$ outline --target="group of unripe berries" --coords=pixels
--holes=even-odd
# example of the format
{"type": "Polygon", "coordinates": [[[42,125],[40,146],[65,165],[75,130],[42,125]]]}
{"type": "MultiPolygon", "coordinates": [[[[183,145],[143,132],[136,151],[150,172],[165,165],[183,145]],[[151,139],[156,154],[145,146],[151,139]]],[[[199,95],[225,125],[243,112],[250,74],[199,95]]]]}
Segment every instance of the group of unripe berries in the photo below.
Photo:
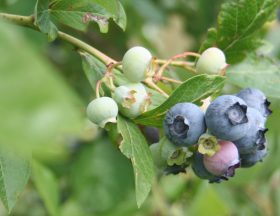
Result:
{"type": "Polygon", "coordinates": [[[147,91],[145,87],[141,82],[145,80],[149,76],[153,76],[148,73],[151,73],[150,67],[152,59],[151,53],[146,49],[142,47],[133,47],[126,52],[123,58],[122,63],[122,68],[125,78],[130,82],[125,85],[120,86],[114,89],[112,93],[112,97],[100,97],[95,99],[88,105],[87,110],[87,115],[90,120],[101,127],[105,127],[108,122],[116,122],[116,118],[119,111],[125,116],[132,119],[138,116],[147,110],[151,102],[150,95],[147,91]]]}
{"type": "Polygon", "coordinates": [[[242,89],[237,95],[223,95],[218,97],[210,103],[205,113],[197,106],[191,103],[179,103],[175,105],[167,112],[164,122],[164,129],[166,137],[176,146],[181,147],[199,147],[194,152],[192,166],[194,173],[199,177],[203,179],[207,179],[211,182],[218,182],[225,180],[234,175],[235,168],[240,167],[250,167],[263,159],[267,153],[267,146],[265,135],[267,131],[265,126],[267,118],[271,112],[268,107],[270,103],[267,100],[264,94],[259,90],[251,88],[242,89]],[[208,134],[204,134],[208,130],[208,134]]]}

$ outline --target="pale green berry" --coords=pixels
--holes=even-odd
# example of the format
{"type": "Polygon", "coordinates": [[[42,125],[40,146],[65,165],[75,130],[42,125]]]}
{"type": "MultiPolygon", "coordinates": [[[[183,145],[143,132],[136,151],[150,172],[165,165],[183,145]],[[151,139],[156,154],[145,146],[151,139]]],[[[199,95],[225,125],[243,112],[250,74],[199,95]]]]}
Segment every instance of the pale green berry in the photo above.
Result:
{"type": "Polygon", "coordinates": [[[97,98],[90,102],[87,108],[86,112],[89,119],[91,121],[95,124],[103,128],[104,128],[107,123],[109,122],[116,123],[116,118],[118,114],[118,106],[117,104],[112,98],[108,97],[99,97],[101,98],[97,98]]]}
{"type": "Polygon", "coordinates": [[[201,54],[201,55],[197,62],[196,66],[196,70],[198,73],[215,74],[219,74],[222,70],[226,68],[227,64],[226,62],[226,58],[222,50],[219,49],[214,47],[212,47],[207,49],[201,54]]]}
{"type": "Polygon", "coordinates": [[[119,106],[120,112],[125,116],[130,118],[134,118],[145,112],[150,104],[150,96],[147,92],[143,84],[139,83],[135,83],[137,84],[129,84],[122,86],[116,88],[113,97],[119,106]]]}
{"type": "Polygon", "coordinates": [[[128,50],[125,54],[122,61],[123,67],[123,72],[125,76],[129,81],[134,82],[139,82],[144,81],[147,76],[147,74],[149,70],[152,58],[150,51],[143,47],[137,46],[128,50]]]}

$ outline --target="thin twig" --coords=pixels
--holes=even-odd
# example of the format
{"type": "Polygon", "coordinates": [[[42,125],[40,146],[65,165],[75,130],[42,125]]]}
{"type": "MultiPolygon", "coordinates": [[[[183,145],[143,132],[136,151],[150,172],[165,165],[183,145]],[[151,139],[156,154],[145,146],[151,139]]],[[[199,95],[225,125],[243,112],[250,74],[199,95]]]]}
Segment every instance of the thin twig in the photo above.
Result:
{"type": "Polygon", "coordinates": [[[150,87],[154,89],[164,96],[168,98],[170,96],[168,94],[159,87],[150,79],[147,79],[144,81],[145,83],[146,84],[150,87]]]}
{"type": "Polygon", "coordinates": [[[200,57],[200,54],[192,52],[185,52],[181,54],[178,54],[174,56],[165,62],[162,66],[158,71],[155,76],[156,77],[154,78],[159,80],[161,76],[162,76],[164,71],[168,66],[170,64],[175,60],[179,58],[184,58],[188,56],[191,56],[200,57]]]}

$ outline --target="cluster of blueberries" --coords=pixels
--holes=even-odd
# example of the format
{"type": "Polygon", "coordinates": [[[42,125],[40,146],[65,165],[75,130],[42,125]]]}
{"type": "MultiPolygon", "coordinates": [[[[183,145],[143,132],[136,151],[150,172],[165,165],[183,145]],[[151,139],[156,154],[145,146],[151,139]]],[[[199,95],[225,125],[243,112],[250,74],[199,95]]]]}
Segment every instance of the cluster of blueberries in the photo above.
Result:
{"type": "Polygon", "coordinates": [[[167,113],[164,122],[164,129],[166,137],[176,146],[183,147],[189,147],[193,146],[195,150],[193,155],[192,166],[194,173],[199,177],[203,179],[207,179],[211,182],[219,182],[233,176],[237,167],[250,167],[254,165],[265,157],[267,153],[267,144],[265,136],[267,129],[265,125],[267,118],[271,113],[269,106],[270,105],[263,92],[257,89],[249,88],[245,88],[235,95],[223,95],[218,97],[210,103],[205,113],[197,106],[192,103],[179,103],[173,106],[167,113]],[[203,151],[200,151],[199,145],[203,145],[203,151]],[[204,136],[208,128],[208,136],[204,136]],[[211,154],[204,154],[210,152],[214,150],[211,154]]]}

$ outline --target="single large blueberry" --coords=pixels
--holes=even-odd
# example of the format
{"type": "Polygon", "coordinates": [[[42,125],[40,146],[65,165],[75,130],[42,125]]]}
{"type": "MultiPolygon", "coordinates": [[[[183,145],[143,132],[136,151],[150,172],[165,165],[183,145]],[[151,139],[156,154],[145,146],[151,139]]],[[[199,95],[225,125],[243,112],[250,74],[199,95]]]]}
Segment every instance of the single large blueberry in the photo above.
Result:
{"type": "Polygon", "coordinates": [[[257,89],[251,88],[246,88],[242,90],[237,94],[235,95],[237,96],[245,101],[248,106],[257,110],[265,117],[269,116],[272,112],[269,108],[270,103],[263,92],[257,89]]]}
{"type": "Polygon", "coordinates": [[[244,137],[235,141],[234,142],[234,143],[237,147],[240,154],[244,154],[249,153],[258,149],[260,150],[264,148],[265,146],[266,141],[265,134],[267,130],[265,127],[265,119],[262,115],[258,110],[252,108],[248,108],[247,112],[250,125],[249,129],[244,137]]]}
{"type": "Polygon", "coordinates": [[[249,123],[247,113],[247,106],[245,102],[241,99],[235,96],[231,95],[224,95],[216,98],[209,106],[206,111],[205,118],[207,127],[212,134],[221,139],[226,140],[232,141],[237,140],[243,137],[247,132],[249,128],[249,123]]]}
{"type": "Polygon", "coordinates": [[[240,154],[241,163],[241,167],[244,168],[252,167],[253,166],[258,162],[262,162],[262,161],[267,154],[267,148],[265,148],[261,150],[256,150],[250,153],[246,154],[240,154]]]}
{"type": "Polygon", "coordinates": [[[194,104],[190,103],[178,103],[171,108],[167,113],[165,117],[164,124],[164,130],[166,135],[170,141],[177,145],[184,146],[189,146],[197,143],[200,136],[206,131],[206,127],[204,118],[204,114],[199,107],[194,104]]]}
{"type": "Polygon", "coordinates": [[[212,156],[210,156],[204,155],[203,160],[204,165],[207,170],[208,171],[212,174],[216,176],[221,176],[225,178],[232,177],[233,177],[235,173],[235,169],[239,167],[240,165],[239,155],[238,151],[236,147],[232,142],[220,140],[219,142],[220,148],[221,149],[212,156]]]}

